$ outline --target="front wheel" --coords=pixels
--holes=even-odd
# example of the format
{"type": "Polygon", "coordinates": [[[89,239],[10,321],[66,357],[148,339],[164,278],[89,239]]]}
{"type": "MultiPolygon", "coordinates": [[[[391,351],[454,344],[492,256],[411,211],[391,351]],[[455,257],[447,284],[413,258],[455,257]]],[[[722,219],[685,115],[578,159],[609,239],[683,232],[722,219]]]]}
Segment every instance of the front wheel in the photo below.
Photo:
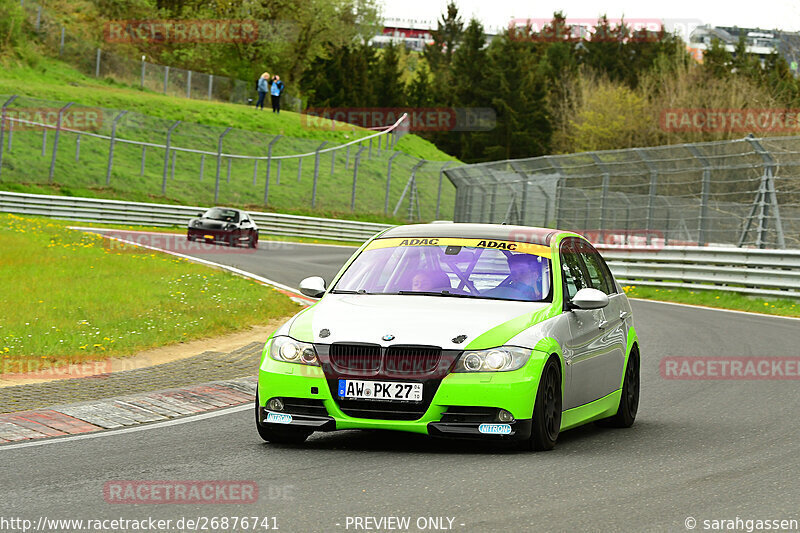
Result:
{"type": "Polygon", "coordinates": [[[300,444],[306,441],[312,432],[305,431],[294,428],[269,428],[262,426],[260,419],[260,405],[257,392],[255,403],[255,412],[256,426],[259,436],[265,441],[276,444],[300,444]]]}
{"type": "Polygon", "coordinates": [[[544,366],[537,391],[533,414],[531,436],[528,443],[530,448],[535,451],[544,451],[554,449],[560,430],[562,409],[561,372],[556,358],[551,357],[544,366]]]}
{"type": "Polygon", "coordinates": [[[251,232],[248,243],[249,248],[253,248],[253,249],[257,248],[258,240],[258,233],[256,232],[251,232]]]}
{"type": "Polygon", "coordinates": [[[640,386],[640,360],[638,349],[634,346],[629,356],[624,378],[621,397],[617,412],[614,416],[597,421],[597,425],[604,427],[612,427],[625,428],[633,426],[638,409],[640,386]]]}

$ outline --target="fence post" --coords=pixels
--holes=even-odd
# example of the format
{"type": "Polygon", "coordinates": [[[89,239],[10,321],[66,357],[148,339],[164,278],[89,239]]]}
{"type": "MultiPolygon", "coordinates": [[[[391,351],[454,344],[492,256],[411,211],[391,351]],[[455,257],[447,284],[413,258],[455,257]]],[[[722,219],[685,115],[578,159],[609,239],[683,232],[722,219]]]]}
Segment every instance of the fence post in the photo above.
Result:
{"type": "Polygon", "coordinates": [[[41,25],[41,21],[42,7],[40,4],[37,9],[37,13],[35,23],[35,29],[37,32],[40,31],[41,25]]]}
{"type": "Polygon", "coordinates": [[[76,140],[76,147],[75,162],[79,161],[80,151],[81,134],[78,134],[76,140]]]}
{"type": "Polygon", "coordinates": [[[61,28],[60,40],[59,51],[59,56],[63,55],[65,40],[65,28],[63,25],[61,28]]]}
{"type": "Polygon", "coordinates": [[[302,163],[303,159],[302,157],[298,157],[298,165],[297,182],[300,183],[301,179],[302,163]]]}
{"type": "Polygon", "coordinates": [[[216,171],[215,192],[214,199],[215,205],[218,201],[219,194],[220,176],[221,167],[222,147],[223,139],[226,134],[233,128],[229,127],[219,136],[218,141],[217,162],[216,171]]]}
{"type": "MultiPolygon", "coordinates": [[[[51,163],[49,171],[49,182],[52,183],[54,178],[54,172],[57,154],[58,145],[63,119],[63,114],[75,103],[69,102],[59,110],[54,141],[51,163]]],[[[113,144],[112,149],[113,151],[113,144]]]]}
{"type": "Polygon", "coordinates": [[[163,94],[167,95],[167,91],[169,76],[170,67],[169,66],[165,66],[163,88],[163,94]]]}
{"type": "Polygon", "coordinates": [[[710,190],[711,165],[695,146],[686,143],[685,146],[689,151],[704,167],[703,172],[701,195],[701,202],[698,229],[698,246],[703,246],[706,244],[708,227],[708,206],[710,190]]]}
{"type": "Polygon", "coordinates": [[[96,54],[96,64],[95,75],[98,79],[99,78],[100,72],[101,52],[101,50],[102,49],[98,48],[96,54]]]}
{"type": "Polygon", "coordinates": [[[606,213],[607,203],[610,181],[610,175],[601,159],[596,153],[593,152],[589,154],[594,161],[596,166],[602,170],[602,191],[600,213],[600,220],[599,224],[600,228],[599,237],[599,243],[605,243],[606,223],[606,213]]]}
{"type": "Polygon", "coordinates": [[[435,215],[435,219],[439,219],[441,199],[442,187],[442,183],[445,169],[452,164],[452,160],[444,163],[440,169],[439,174],[438,188],[437,195],[437,199],[435,215]]]}
{"type": "Polygon", "coordinates": [[[182,121],[177,121],[168,128],[165,147],[165,151],[163,171],[162,178],[162,195],[166,195],[167,174],[168,168],[169,159],[171,142],[171,136],[173,131],[182,121]]]}
{"type": "Polygon", "coordinates": [[[269,186],[272,154],[273,147],[282,137],[282,135],[277,135],[272,139],[268,145],[267,163],[266,178],[264,196],[264,205],[267,206],[268,204],[269,186]]]}
{"type": "Polygon", "coordinates": [[[141,69],[141,80],[140,84],[141,88],[144,88],[145,82],[145,74],[146,66],[145,57],[143,54],[142,58],[141,69]]]}
{"type": "Polygon", "coordinates": [[[746,224],[739,239],[738,246],[742,248],[756,212],[760,208],[758,215],[758,230],[756,244],[759,248],[765,248],[767,240],[769,210],[771,206],[774,212],[777,246],[785,250],[785,239],[773,180],[775,167],[775,161],[768,151],[757,141],[753,135],[749,134],[745,139],[762,158],[764,171],[762,175],[761,183],[746,224]]]}
{"type": "Polygon", "coordinates": [[[361,147],[356,154],[354,162],[354,167],[352,187],[350,209],[352,213],[354,210],[355,204],[356,190],[358,170],[361,154],[366,147],[361,147]]]}
{"type": "Polygon", "coordinates": [[[384,215],[388,214],[389,199],[390,193],[391,175],[393,160],[400,155],[400,152],[396,152],[388,159],[387,172],[387,177],[385,194],[384,209],[384,215]]]}
{"type": "Polygon", "coordinates": [[[393,216],[395,216],[399,208],[402,203],[405,196],[415,179],[415,175],[418,168],[425,163],[425,160],[421,160],[412,167],[411,173],[410,177],[405,186],[400,198],[393,211],[393,216]]]}
{"type": "Polygon", "coordinates": [[[650,172],[650,180],[648,196],[648,203],[647,208],[648,212],[646,226],[646,245],[650,246],[652,238],[653,221],[655,213],[655,203],[657,188],[658,171],[649,159],[646,151],[640,148],[634,148],[635,153],[639,156],[648,168],[650,172]]]}
{"type": "Polygon", "coordinates": [[[372,160],[372,148],[373,140],[371,137],[369,140],[369,146],[368,159],[372,160]]]}
{"type": "Polygon", "coordinates": [[[345,170],[348,170],[349,166],[350,154],[350,150],[351,146],[349,145],[348,144],[346,151],[345,170]]]}
{"type": "Polygon", "coordinates": [[[276,184],[280,184],[281,168],[282,159],[278,159],[277,161],[276,178],[276,184]]]}
{"type": "Polygon", "coordinates": [[[19,96],[17,95],[13,95],[5,102],[0,110],[0,175],[2,172],[2,163],[4,148],[4,142],[5,128],[7,107],[19,96]]]}
{"type": "Polygon", "coordinates": [[[191,99],[191,83],[192,71],[188,69],[187,76],[187,84],[186,95],[187,99],[191,99]]]}
{"type": "Polygon", "coordinates": [[[147,146],[143,144],[142,149],[142,151],[140,169],[140,176],[144,175],[146,156],[146,150],[147,146]]]}
{"type": "Polygon", "coordinates": [[[213,79],[214,78],[213,74],[209,74],[208,93],[208,100],[212,99],[213,79]]]}
{"type": "Polygon", "coordinates": [[[121,112],[116,116],[112,122],[112,127],[109,150],[109,155],[107,167],[106,179],[105,183],[107,187],[110,183],[110,179],[113,162],[114,148],[116,140],[116,129],[118,121],[126,114],[129,112],[127,110],[121,112]]]}
{"type": "Polygon", "coordinates": [[[314,208],[316,204],[316,194],[318,178],[319,171],[320,155],[320,150],[329,142],[325,141],[316,148],[315,153],[315,165],[313,182],[312,189],[312,208],[314,208]]]}

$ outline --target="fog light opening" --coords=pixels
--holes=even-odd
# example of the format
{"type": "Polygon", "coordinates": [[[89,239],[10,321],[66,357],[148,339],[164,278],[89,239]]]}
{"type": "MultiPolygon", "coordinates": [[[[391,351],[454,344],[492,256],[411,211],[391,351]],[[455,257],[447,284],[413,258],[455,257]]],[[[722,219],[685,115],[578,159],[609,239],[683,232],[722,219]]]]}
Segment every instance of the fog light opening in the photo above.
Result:
{"type": "Polygon", "coordinates": [[[272,411],[283,411],[284,407],[283,401],[279,398],[271,398],[267,404],[267,408],[272,411]]]}
{"type": "Polygon", "coordinates": [[[500,422],[502,422],[506,423],[514,421],[514,418],[512,414],[508,411],[504,409],[500,409],[498,414],[498,418],[500,422]]]}

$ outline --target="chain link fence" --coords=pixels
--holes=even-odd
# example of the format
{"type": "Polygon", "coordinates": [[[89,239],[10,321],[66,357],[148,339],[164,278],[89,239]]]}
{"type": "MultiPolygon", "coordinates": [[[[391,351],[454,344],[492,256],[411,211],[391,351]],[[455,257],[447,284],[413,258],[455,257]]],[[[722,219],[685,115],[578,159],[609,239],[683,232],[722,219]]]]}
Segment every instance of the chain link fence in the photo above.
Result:
{"type": "Polygon", "coordinates": [[[187,204],[220,204],[267,207],[278,210],[388,215],[411,221],[432,220],[453,211],[454,189],[441,171],[449,162],[423,160],[396,150],[396,144],[407,129],[402,121],[386,130],[375,133],[353,130],[350,141],[342,144],[162,119],[134,112],[2,94],[0,122],[0,184],[7,189],[10,183],[24,184],[32,192],[42,192],[54,184],[80,195],[99,195],[147,201],[167,199],[187,204]]]}
{"type": "Polygon", "coordinates": [[[456,188],[455,220],[461,222],[489,222],[551,227],[595,234],[597,242],[623,239],[626,245],[633,234],[660,245],[727,245],[784,248],[800,248],[800,137],[748,138],[736,140],[584,153],[475,164],[445,170],[445,174],[456,188]]]}
{"type": "MultiPolygon", "coordinates": [[[[254,104],[257,97],[254,80],[249,81],[156,64],[146,61],[144,57],[139,61],[99,48],[95,44],[97,36],[71,34],[39,4],[26,0],[20,0],[34,29],[43,43],[53,54],[75,66],[81,73],[99,78],[109,78],[115,81],[176,97],[211,100],[243,104],[254,104]]],[[[293,88],[289,87],[281,97],[282,108],[300,112],[303,106],[302,99],[293,94],[293,88]]]]}

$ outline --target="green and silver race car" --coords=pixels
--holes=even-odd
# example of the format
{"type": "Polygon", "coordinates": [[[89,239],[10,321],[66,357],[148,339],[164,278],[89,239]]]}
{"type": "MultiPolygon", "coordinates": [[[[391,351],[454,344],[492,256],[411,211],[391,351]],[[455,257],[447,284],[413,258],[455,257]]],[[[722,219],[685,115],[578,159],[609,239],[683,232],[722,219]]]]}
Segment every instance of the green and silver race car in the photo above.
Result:
{"type": "Polygon", "coordinates": [[[398,226],[382,232],[361,246],[327,287],[321,277],[306,278],[300,285],[301,293],[321,299],[286,322],[267,340],[260,364],[255,411],[258,432],[264,440],[276,443],[302,443],[312,432],[351,429],[382,429],[423,433],[431,436],[521,441],[534,450],[553,449],[560,431],[593,421],[616,427],[631,427],[638,409],[640,354],[629,302],[597,250],[582,236],[570,232],[519,226],[457,223],[398,226]]]}

